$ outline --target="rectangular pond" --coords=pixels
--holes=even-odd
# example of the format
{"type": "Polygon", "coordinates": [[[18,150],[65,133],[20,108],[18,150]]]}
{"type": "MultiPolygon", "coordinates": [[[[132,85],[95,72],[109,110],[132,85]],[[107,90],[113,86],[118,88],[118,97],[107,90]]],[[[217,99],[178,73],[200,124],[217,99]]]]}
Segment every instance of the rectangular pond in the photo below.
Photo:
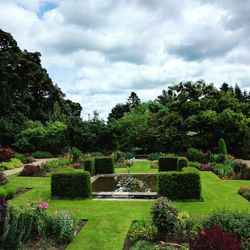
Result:
{"type": "Polygon", "coordinates": [[[92,181],[92,193],[93,197],[100,198],[146,198],[156,198],[157,194],[157,174],[130,174],[132,175],[124,174],[109,174],[107,175],[96,175],[92,181]]]}

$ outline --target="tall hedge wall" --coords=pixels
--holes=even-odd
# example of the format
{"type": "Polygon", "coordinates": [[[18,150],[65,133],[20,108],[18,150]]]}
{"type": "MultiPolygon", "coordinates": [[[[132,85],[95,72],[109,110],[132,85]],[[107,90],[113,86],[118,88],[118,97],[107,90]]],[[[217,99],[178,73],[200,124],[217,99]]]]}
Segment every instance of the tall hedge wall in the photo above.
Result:
{"type": "Polygon", "coordinates": [[[114,172],[114,161],[113,157],[107,156],[103,157],[99,157],[95,158],[95,174],[113,174],[114,172]]]}
{"type": "Polygon", "coordinates": [[[201,183],[199,171],[194,168],[183,168],[182,172],[173,171],[165,172],[160,172],[158,175],[158,195],[160,196],[164,196],[170,199],[176,200],[193,199],[200,199],[201,197],[201,183]]]}
{"type": "Polygon", "coordinates": [[[178,162],[178,157],[172,156],[161,156],[159,159],[159,172],[162,171],[175,171],[177,170],[178,162]]]}
{"type": "Polygon", "coordinates": [[[51,196],[53,197],[68,198],[87,198],[91,197],[91,192],[92,194],[91,187],[90,174],[91,173],[82,171],[76,170],[67,170],[62,171],[59,171],[52,174],[51,181],[51,196]]]}
{"type": "Polygon", "coordinates": [[[84,170],[90,172],[91,176],[95,175],[95,158],[87,158],[84,162],[84,170]]]}

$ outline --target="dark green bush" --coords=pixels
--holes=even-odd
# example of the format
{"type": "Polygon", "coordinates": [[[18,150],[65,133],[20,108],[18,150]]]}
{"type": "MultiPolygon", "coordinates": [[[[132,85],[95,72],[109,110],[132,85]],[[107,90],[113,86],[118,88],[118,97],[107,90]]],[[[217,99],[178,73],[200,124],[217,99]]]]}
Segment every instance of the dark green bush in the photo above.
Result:
{"type": "Polygon", "coordinates": [[[52,158],[53,156],[50,152],[44,151],[37,151],[33,153],[32,152],[32,157],[37,158],[52,158]]]}
{"type": "Polygon", "coordinates": [[[179,171],[183,170],[181,169],[184,168],[188,167],[188,161],[186,157],[178,157],[178,163],[177,170],[179,171]]]}
{"type": "Polygon", "coordinates": [[[178,161],[178,157],[172,156],[161,156],[159,159],[159,172],[162,171],[177,171],[178,161]]]}
{"type": "Polygon", "coordinates": [[[199,150],[195,148],[190,147],[190,148],[187,149],[187,156],[189,161],[196,161],[201,162],[202,160],[203,153],[199,150]]]}
{"type": "Polygon", "coordinates": [[[218,153],[223,155],[227,155],[227,149],[225,141],[223,138],[220,138],[218,142],[218,153]]]}
{"type": "Polygon", "coordinates": [[[51,193],[52,197],[73,198],[87,198],[91,197],[91,190],[90,173],[79,170],[66,170],[62,171],[59,171],[52,174],[51,181],[51,193]]]}
{"type": "Polygon", "coordinates": [[[201,184],[199,172],[194,168],[184,168],[183,167],[182,172],[173,171],[169,172],[160,172],[158,176],[158,195],[168,197],[166,198],[173,199],[181,200],[186,199],[200,199],[201,197],[201,184]]]}
{"type": "Polygon", "coordinates": [[[71,160],[74,162],[80,161],[79,160],[83,155],[82,151],[79,149],[75,147],[72,147],[70,151],[71,160]]]}
{"type": "Polygon", "coordinates": [[[91,176],[95,175],[95,159],[93,158],[89,158],[85,160],[84,163],[84,170],[90,172],[91,176]]]}
{"type": "Polygon", "coordinates": [[[107,156],[102,156],[104,157],[99,157],[95,158],[95,174],[113,174],[114,172],[114,161],[113,157],[107,156]]]}
{"type": "Polygon", "coordinates": [[[155,160],[159,160],[159,159],[162,154],[163,153],[156,152],[154,153],[150,153],[148,156],[148,160],[152,160],[151,161],[155,160]]]}
{"type": "Polygon", "coordinates": [[[124,154],[124,158],[127,160],[133,159],[135,156],[136,155],[132,152],[125,152],[124,154]]]}

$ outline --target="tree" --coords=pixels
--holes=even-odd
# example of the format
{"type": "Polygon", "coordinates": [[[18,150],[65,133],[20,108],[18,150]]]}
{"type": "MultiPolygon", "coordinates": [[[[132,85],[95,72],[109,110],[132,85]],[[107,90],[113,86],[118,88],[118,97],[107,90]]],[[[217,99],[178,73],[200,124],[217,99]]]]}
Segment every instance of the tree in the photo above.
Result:
{"type": "Polygon", "coordinates": [[[130,109],[135,107],[139,105],[141,102],[140,98],[139,98],[135,92],[131,92],[131,93],[128,99],[127,100],[127,105],[128,105],[130,109]]]}

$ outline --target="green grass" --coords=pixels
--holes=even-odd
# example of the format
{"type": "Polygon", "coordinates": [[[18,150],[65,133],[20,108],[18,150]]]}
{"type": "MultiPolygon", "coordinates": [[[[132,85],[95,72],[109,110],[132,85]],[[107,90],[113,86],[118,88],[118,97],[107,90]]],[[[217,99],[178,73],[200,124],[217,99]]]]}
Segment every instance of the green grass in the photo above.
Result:
{"type": "MultiPolygon", "coordinates": [[[[50,206],[49,211],[64,209],[68,210],[74,214],[78,219],[88,219],[88,223],[69,246],[67,249],[77,250],[92,249],[122,249],[124,240],[132,220],[139,219],[150,219],[150,209],[152,205],[152,201],[128,201],[80,200],[51,200],[49,203],[50,206]]],[[[232,209],[250,210],[250,203],[244,198],[237,194],[237,191],[240,186],[250,186],[250,181],[225,181],[220,179],[211,172],[201,172],[202,184],[202,195],[205,202],[176,202],[182,210],[188,211],[191,216],[195,216],[208,215],[212,210],[224,207],[232,209]]],[[[33,188],[32,190],[10,201],[10,205],[17,206],[27,201],[32,201],[43,197],[50,198],[50,178],[24,177],[20,177],[16,175],[12,175],[9,179],[11,184],[16,187],[24,186],[33,188]]],[[[150,169],[150,162],[136,162],[130,171],[133,173],[157,173],[157,169],[150,169]]],[[[116,168],[116,173],[127,173],[127,168],[116,168]]]]}

